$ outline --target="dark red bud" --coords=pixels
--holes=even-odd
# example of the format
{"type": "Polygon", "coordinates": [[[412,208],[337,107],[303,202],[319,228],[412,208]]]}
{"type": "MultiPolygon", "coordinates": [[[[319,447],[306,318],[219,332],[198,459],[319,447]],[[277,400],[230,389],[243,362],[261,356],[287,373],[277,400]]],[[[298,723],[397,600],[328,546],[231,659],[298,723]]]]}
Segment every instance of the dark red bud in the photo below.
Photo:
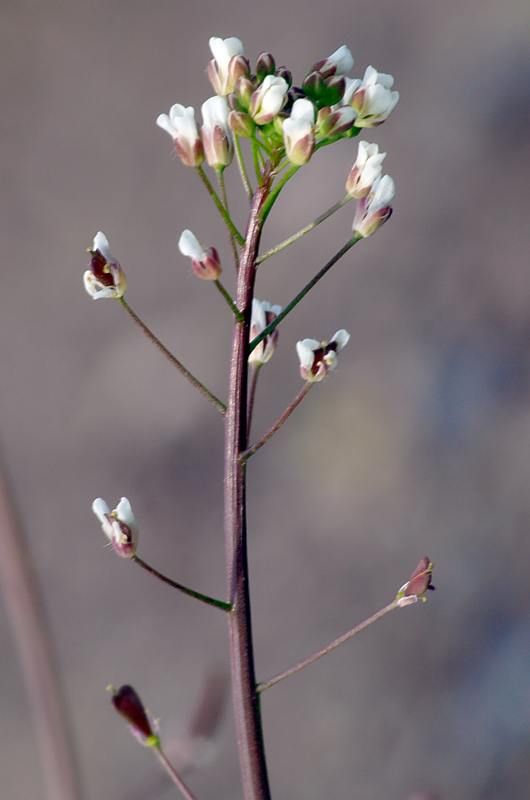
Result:
{"type": "Polygon", "coordinates": [[[134,731],[143,738],[147,739],[155,735],[141,700],[132,686],[128,685],[123,685],[112,695],[112,701],[115,708],[126,720],[130,724],[134,731]]]}

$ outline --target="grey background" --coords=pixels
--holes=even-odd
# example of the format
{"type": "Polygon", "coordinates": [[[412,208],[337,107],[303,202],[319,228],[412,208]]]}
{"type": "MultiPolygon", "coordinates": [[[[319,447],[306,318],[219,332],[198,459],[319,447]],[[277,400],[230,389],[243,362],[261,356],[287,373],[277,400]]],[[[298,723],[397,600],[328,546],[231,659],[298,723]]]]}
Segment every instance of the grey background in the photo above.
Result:
{"type": "MultiPolygon", "coordinates": [[[[394,75],[402,99],[388,123],[365,137],[383,145],[397,188],[394,218],[372,239],[358,246],[284,324],[277,354],[262,376],[254,429],[263,432],[300,387],[294,343],[305,336],[325,337],[344,326],[353,334],[336,375],[315,390],[275,442],[254,459],[250,471],[250,552],[258,671],[265,678],[306,655],[388,601],[424,553],[435,560],[437,590],[428,603],[394,614],[324,661],[273,690],[264,699],[264,724],[275,798],[405,798],[428,791],[445,800],[496,800],[526,797],[529,775],[528,700],[528,567],[530,392],[529,376],[530,304],[528,211],[530,108],[530,9],[527,0],[278,2],[35,2],[2,0],[1,18],[3,288],[1,294],[2,444],[50,619],[75,732],[87,798],[169,797],[149,753],[139,749],[111,709],[103,688],[109,683],[133,682],[171,740],[184,728],[211,665],[227,666],[223,615],[182,598],[107,551],[89,507],[94,496],[130,497],[142,528],[140,555],[181,580],[220,596],[224,591],[222,519],[222,427],[217,416],[145,342],[114,303],[93,303],[80,286],[86,248],[101,227],[128,273],[130,304],[214,391],[224,397],[231,322],[214,288],[195,280],[175,244],[184,226],[223,252],[227,285],[232,279],[225,233],[194,175],[172,157],[170,140],[153,123],[175,101],[197,106],[212,93],[205,75],[209,35],[239,35],[252,59],[268,48],[300,78],[312,63],[346,42],[354,52],[356,76],[369,64],[394,75]]],[[[5,610],[0,604],[2,800],[45,797],[30,715],[5,610]]],[[[340,198],[356,148],[345,142],[315,158],[288,190],[270,219],[263,246],[272,245],[340,198]]],[[[346,238],[352,225],[350,208],[260,271],[258,296],[284,304],[346,238]]],[[[201,800],[240,797],[231,713],[226,714],[212,764],[188,777],[201,800]]],[[[240,190],[232,173],[232,196],[240,190]]]]}

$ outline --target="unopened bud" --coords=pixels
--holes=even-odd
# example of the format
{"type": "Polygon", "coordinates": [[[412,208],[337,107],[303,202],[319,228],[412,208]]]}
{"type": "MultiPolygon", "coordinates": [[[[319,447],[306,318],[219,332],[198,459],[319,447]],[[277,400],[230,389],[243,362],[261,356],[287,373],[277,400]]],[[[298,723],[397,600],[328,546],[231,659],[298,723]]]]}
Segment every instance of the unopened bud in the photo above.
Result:
{"type": "Polygon", "coordinates": [[[312,155],[315,143],[313,128],[315,114],[313,105],[309,99],[299,99],[294,103],[290,117],[283,122],[283,133],[286,156],[292,163],[300,166],[306,163],[312,155]]]}
{"type": "Polygon", "coordinates": [[[128,723],[133,733],[140,742],[146,746],[155,747],[159,747],[159,738],[154,726],[150,721],[140,698],[134,688],[129,685],[124,685],[116,690],[112,687],[108,687],[112,692],[112,702],[116,710],[128,723]]]}
{"type": "Polygon", "coordinates": [[[317,117],[317,129],[318,135],[324,138],[343,134],[351,128],[355,119],[355,113],[351,107],[346,106],[342,106],[333,110],[329,107],[321,108],[317,117]]]}
{"type": "Polygon", "coordinates": [[[240,107],[248,111],[250,104],[252,95],[254,91],[255,87],[252,81],[246,77],[242,77],[236,82],[234,93],[240,107]]]}
{"type": "Polygon", "coordinates": [[[230,129],[236,134],[243,137],[250,137],[253,135],[256,125],[250,116],[244,112],[234,110],[229,113],[228,122],[230,129]]]}
{"type": "Polygon", "coordinates": [[[287,67],[282,66],[276,70],[276,76],[284,79],[290,88],[293,82],[292,75],[291,71],[286,68],[287,67]]]}
{"type": "Polygon", "coordinates": [[[264,125],[272,121],[282,108],[285,103],[288,86],[285,80],[268,74],[264,79],[262,84],[252,95],[250,107],[250,112],[257,125],[264,125]]]}
{"type": "MultiPolygon", "coordinates": [[[[250,341],[260,335],[265,329],[278,315],[281,311],[282,307],[278,305],[272,305],[268,302],[259,300],[254,298],[252,302],[252,310],[250,330],[250,341]]],[[[276,328],[272,333],[265,337],[254,349],[249,355],[248,362],[255,367],[267,363],[271,358],[275,350],[279,333],[276,328]]]]}
{"type": "Polygon", "coordinates": [[[271,75],[275,73],[276,67],[274,57],[269,53],[265,52],[258,57],[255,70],[258,81],[260,84],[267,75],[271,75]]]}
{"type": "Polygon", "coordinates": [[[187,229],[182,232],[178,244],[180,252],[191,259],[192,263],[192,270],[197,277],[206,280],[213,281],[218,280],[222,272],[221,264],[218,252],[215,247],[211,247],[204,249],[194,234],[187,229]]]}
{"type": "Polygon", "coordinates": [[[354,62],[351,52],[346,45],[342,45],[328,57],[318,62],[312,67],[312,71],[317,71],[325,78],[335,75],[344,75],[352,69],[354,62]]]}
{"type": "Polygon", "coordinates": [[[433,562],[426,556],[421,559],[408,580],[399,590],[396,597],[398,607],[404,607],[418,601],[418,598],[425,602],[426,598],[425,595],[428,590],[434,590],[435,588],[432,584],[432,580],[433,562]]]}
{"type": "Polygon", "coordinates": [[[318,103],[322,94],[325,89],[325,85],[324,80],[320,74],[320,73],[314,71],[310,73],[304,80],[302,84],[302,89],[305,95],[316,103],[318,103]]]}
{"type": "Polygon", "coordinates": [[[379,153],[379,148],[377,144],[360,141],[358,145],[358,152],[356,160],[348,176],[346,183],[346,190],[350,197],[357,199],[361,199],[369,194],[375,181],[381,176],[382,170],[382,163],[387,153],[379,153]]]}
{"type": "Polygon", "coordinates": [[[203,123],[201,130],[202,141],[207,162],[212,167],[217,169],[226,167],[232,161],[233,151],[228,125],[228,105],[224,97],[214,96],[205,101],[201,108],[203,123]]]}
{"type": "Polygon", "coordinates": [[[393,180],[389,175],[385,175],[375,180],[368,195],[360,199],[357,205],[353,223],[353,231],[364,238],[371,235],[389,219],[393,211],[391,203],[395,194],[395,185],[393,180]]]}

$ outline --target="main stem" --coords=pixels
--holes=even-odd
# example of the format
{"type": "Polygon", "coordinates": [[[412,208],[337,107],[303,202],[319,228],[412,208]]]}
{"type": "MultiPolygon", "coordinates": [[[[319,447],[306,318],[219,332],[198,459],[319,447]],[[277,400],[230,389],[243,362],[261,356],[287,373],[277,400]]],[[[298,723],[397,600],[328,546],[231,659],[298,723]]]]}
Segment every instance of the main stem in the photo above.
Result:
{"type": "Polygon", "coordinates": [[[244,796],[245,800],[270,800],[270,796],[255,675],[251,621],[247,548],[246,509],[246,483],[245,466],[240,461],[240,455],[247,449],[247,397],[249,329],[256,270],[256,262],[262,225],[260,215],[269,191],[269,179],[266,175],[262,185],[257,189],[252,202],[244,249],[241,255],[237,283],[236,304],[245,317],[242,322],[235,321],[231,361],[229,393],[225,422],[225,531],[226,565],[229,598],[233,608],[228,614],[233,706],[244,796]]]}

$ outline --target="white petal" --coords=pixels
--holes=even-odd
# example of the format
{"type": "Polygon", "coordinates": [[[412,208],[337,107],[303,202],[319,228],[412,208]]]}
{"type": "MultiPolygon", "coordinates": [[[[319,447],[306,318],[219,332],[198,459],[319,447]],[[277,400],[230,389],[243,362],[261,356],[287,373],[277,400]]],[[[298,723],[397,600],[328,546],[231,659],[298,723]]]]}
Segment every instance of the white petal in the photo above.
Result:
{"type": "Polygon", "coordinates": [[[101,498],[96,498],[92,504],[92,510],[102,525],[104,525],[107,521],[105,515],[110,513],[110,510],[106,502],[101,498]]]}
{"type": "Polygon", "coordinates": [[[361,84],[361,79],[351,79],[346,76],[346,86],[342,101],[343,105],[348,105],[350,102],[353,95],[358,88],[361,84]]]}
{"type": "Polygon", "coordinates": [[[260,301],[255,297],[252,302],[251,327],[251,334],[253,339],[262,332],[266,326],[265,310],[265,302],[260,301]]]}
{"type": "Polygon", "coordinates": [[[303,339],[305,340],[298,341],[296,345],[297,354],[300,362],[300,366],[305,369],[309,369],[313,366],[314,360],[314,351],[320,348],[321,344],[319,341],[312,339],[303,339]]]}
{"type": "Polygon", "coordinates": [[[93,242],[93,249],[94,251],[98,250],[107,262],[113,260],[110,250],[109,243],[107,238],[105,234],[100,230],[95,236],[93,242]]]}
{"type": "Polygon", "coordinates": [[[314,124],[315,114],[315,110],[313,104],[310,100],[303,98],[299,98],[293,104],[290,116],[291,119],[302,120],[311,124],[314,124]]]}
{"type": "Polygon", "coordinates": [[[174,122],[180,118],[184,116],[187,110],[182,104],[176,103],[170,107],[169,116],[172,122],[174,122]]]}
{"type": "Polygon", "coordinates": [[[157,117],[156,122],[157,126],[158,126],[165,131],[174,139],[176,135],[176,131],[167,114],[161,114],[157,117]]]}
{"type": "Polygon", "coordinates": [[[333,336],[330,341],[336,343],[339,351],[343,349],[347,344],[350,338],[350,334],[344,329],[339,329],[333,336]]]}
{"type": "Polygon", "coordinates": [[[224,77],[227,73],[230,60],[234,55],[244,55],[244,48],[241,40],[236,37],[230,37],[224,40],[219,37],[211,37],[209,41],[209,46],[213,56],[217,62],[218,66],[224,77]]]}
{"type": "Polygon", "coordinates": [[[130,503],[128,499],[122,496],[115,510],[118,519],[123,522],[130,527],[134,528],[136,524],[136,520],[132,511],[130,503]]]}
{"type": "Polygon", "coordinates": [[[207,255],[194,234],[191,230],[185,229],[181,234],[178,244],[180,252],[185,256],[200,261],[206,260],[207,255]]]}
{"type": "Polygon", "coordinates": [[[201,107],[201,112],[205,128],[212,130],[217,124],[227,131],[227,123],[229,110],[225,98],[216,95],[206,100],[201,107]]]}
{"type": "Polygon", "coordinates": [[[343,74],[348,72],[352,69],[354,62],[350,49],[346,45],[342,45],[333,53],[329,56],[327,60],[334,64],[336,67],[337,74],[343,74]]]}
{"type": "Polygon", "coordinates": [[[373,184],[373,194],[370,200],[370,209],[375,210],[390,204],[395,195],[395,184],[390,175],[385,175],[373,184]]]}

